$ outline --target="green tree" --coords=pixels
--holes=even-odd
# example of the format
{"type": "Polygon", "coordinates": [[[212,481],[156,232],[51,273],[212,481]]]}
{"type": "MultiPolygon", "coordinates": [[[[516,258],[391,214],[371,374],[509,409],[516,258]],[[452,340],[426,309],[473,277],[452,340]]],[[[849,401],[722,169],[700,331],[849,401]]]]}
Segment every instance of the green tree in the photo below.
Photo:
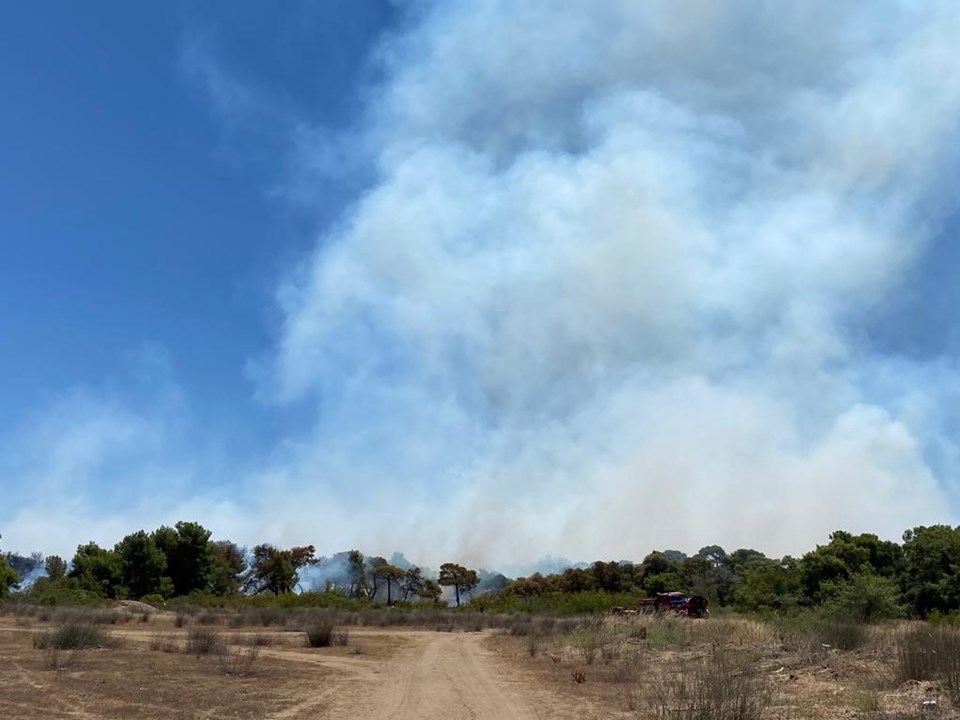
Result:
{"type": "Polygon", "coordinates": [[[865,573],[891,578],[898,576],[903,563],[903,551],[898,544],[888,541],[881,541],[875,534],[863,534],[855,536],[848,532],[838,530],[831,534],[829,543],[805,554],[801,560],[801,571],[805,598],[808,603],[821,603],[830,595],[824,585],[834,586],[850,579],[856,574],[865,573]]]}
{"type": "Polygon", "coordinates": [[[127,536],[113,549],[119,559],[122,581],[130,597],[139,598],[160,592],[164,572],[167,568],[167,559],[164,554],[156,545],[152,537],[141,530],[127,536]]]}
{"type": "Polygon", "coordinates": [[[197,523],[180,521],[176,523],[175,528],[162,527],[153,532],[153,540],[166,558],[168,576],[172,582],[174,595],[184,596],[196,590],[203,590],[209,588],[211,564],[211,555],[209,540],[212,532],[197,523]]]}
{"type": "Polygon", "coordinates": [[[710,562],[714,567],[718,567],[726,562],[728,557],[726,552],[720,545],[712,545],[701,548],[694,557],[704,559],[710,562]]]}
{"type": "Polygon", "coordinates": [[[459,607],[461,603],[461,595],[469,592],[475,588],[479,583],[479,579],[476,571],[468,569],[460,565],[453,563],[445,563],[440,566],[438,582],[442,586],[453,587],[455,592],[456,605],[459,607]]]}
{"type": "Polygon", "coordinates": [[[62,579],[66,576],[67,570],[67,563],[59,556],[53,555],[47,557],[45,561],[45,570],[48,578],[52,581],[57,581],[62,579]]]}
{"type": "Polygon", "coordinates": [[[418,594],[422,598],[429,599],[432,603],[437,603],[442,595],[442,589],[439,583],[435,580],[424,577],[422,587],[418,594]]]}
{"type": "Polygon", "coordinates": [[[348,596],[351,598],[357,598],[366,593],[367,589],[365,566],[365,560],[363,555],[359,550],[351,549],[347,555],[347,560],[349,579],[349,589],[348,596]]]}
{"type": "Polygon", "coordinates": [[[10,587],[21,581],[20,577],[8,564],[4,556],[0,555],[0,598],[6,597],[9,593],[10,587]]]}
{"type": "Polygon", "coordinates": [[[840,615],[859,622],[869,623],[878,620],[902,617],[903,609],[900,603],[898,587],[894,580],[871,573],[858,573],[849,580],[837,584],[830,592],[831,599],[827,605],[840,615]]]}
{"type": "Polygon", "coordinates": [[[386,567],[388,564],[385,558],[377,556],[367,558],[366,563],[366,575],[370,580],[370,586],[368,594],[369,598],[375,600],[380,589],[380,582],[383,576],[380,572],[380,568],[386,567]]]}
{"type": "Polygon", "coordinates": [[[79,546],[71,562],[71,569],[68,576],[76,579],[80,589],[87,590],[105,598],[117,598],[122,585],[123,574],[120,559],[114,551],[101,548],[94,541],[79,546]]]}
{"type": "Polygon", "coordinates": [[[639,585],[649,594],[654,594],[658,592],[681,590],[683,585],[681,574],[682,568],[681,564],[686,557],[678,561],[662,552],[653,552],[646,556],[640,566],[638,581],[639,585]]]}
{"type": "Polygon", "coordinates": [[[960,608],[960,528],[955,529],[946,525],[935,525],[930,527],[920,526],[904,532],[903,564],[900,580],[903,600],[918,616],[925,617],[934,610],[946,614],[960,608]]]}
{"type": "Polygon", "coordinates": [[[769,610],[781,611],[794,608],[799,604],[802,592],[802,580],[797,561],[787,556],[782,560],[753,558],[746,566],[741,568],[743,578],[733,592],[733,599],[736,606],[744,610],[754,611],[769,610]]]}
{"type": "Polygon", "coordinates": [[[247,574],[244,586],[247,591],[253,594],[268,592],[279,595],[293,592],[299,580],[298,570],[303,567],[316,563],[314,546],[300,546],[285,550],[266,544],[254,547],[252,562],[247,574]]]}
{"type": "Polygon", "coordinates": [[[405,602],[414,597],[420,597],[424,589],[424,580],[421,569],[417,566],[410,566],[404,573],[403,577],[400,581],[399,588],[401,595],[401,600],[405,602]]]}
{"type": "Polygon", "coordinates": [[[225,540],[212,542],[209,545],[210,559],[209,588],[215,595],[226,596],[238,594],[241,590],[243,576],[247,568],[244,551],[233,542],[225,540]]]}
{"type": "Polygon", "coordinates": [[[391,588],[394,583],[400,583],[405,575],[404,571],[400,568],[389,563],[379,564],[373,573],[380,579],[384,581],[387,592],[387,606],[392,605],[392,595],[391,588]]]}

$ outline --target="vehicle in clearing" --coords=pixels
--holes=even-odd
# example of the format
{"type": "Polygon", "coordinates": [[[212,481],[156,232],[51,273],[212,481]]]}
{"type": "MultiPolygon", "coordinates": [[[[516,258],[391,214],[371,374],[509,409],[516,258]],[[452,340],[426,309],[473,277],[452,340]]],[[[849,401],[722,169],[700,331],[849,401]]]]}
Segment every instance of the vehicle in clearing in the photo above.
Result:
{"type": "Polygon", "coordinates": [[[707,598],[699,595],[688,596],[678,591],[656,593],[653,597],[641,599],[638,605],[638,611],[642,613],[668,613],[693,618],[704,618],[709,614],[707,598]]]}

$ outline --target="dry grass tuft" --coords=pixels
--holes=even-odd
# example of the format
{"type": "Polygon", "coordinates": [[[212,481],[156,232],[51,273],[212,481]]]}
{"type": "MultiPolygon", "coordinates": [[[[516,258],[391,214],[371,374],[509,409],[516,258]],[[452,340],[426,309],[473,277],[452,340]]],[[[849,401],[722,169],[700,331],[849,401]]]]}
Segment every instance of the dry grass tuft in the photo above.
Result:
{"type": "Polygon", "coordinates": [[[216,631],[207,627],[195,627],[188,630],[186,649],[187,652],[199,655],[216,654],[223,652],[225,648],[225,644],[220,634],[216,631]]]}
{"type": "Polygon", "coordinates": [[[108,633],[96,625],[88,623],[70,622],[54,629],[38,633],[33,636],[33,648],[38,649],[75,650],[88,649],[109,646],[112,641],[108,633]]]}
{"type": "Polygon", "coordinates": [[[762,720],[767,717],[772,704],[772,690],[750,659],[722,652],[712,656],[677,661],[675,670],[662,674],[641,691],[644,702],[636,704],[635,707],[645,706],[651,718],[658,720],[762,720]]]}
{"type": "Polygon", "coordinates": [[[251,674],[253,666],[259,655],[260,651],[259,647],[253,647],[228,649],[224,648],[217,654],[219,670],[226,675],[238,677],[243,677],[251,674]]]}

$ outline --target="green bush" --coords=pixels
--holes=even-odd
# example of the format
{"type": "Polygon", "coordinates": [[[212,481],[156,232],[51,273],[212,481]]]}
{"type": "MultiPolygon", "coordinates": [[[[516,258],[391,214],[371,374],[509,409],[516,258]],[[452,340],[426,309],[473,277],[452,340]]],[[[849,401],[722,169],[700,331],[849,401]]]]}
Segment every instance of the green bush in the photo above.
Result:
{"type": "Polygon", "coordinates": [[[867,573],[863,573],[854,576],[844,583],[832,584],[827,587],[831,599],[824,605],[824,610],[835,617],[843,617],[855,622],[866,623],[902,617],[904,608],[900,605],[898,588],[894,580],[867,573]]]}

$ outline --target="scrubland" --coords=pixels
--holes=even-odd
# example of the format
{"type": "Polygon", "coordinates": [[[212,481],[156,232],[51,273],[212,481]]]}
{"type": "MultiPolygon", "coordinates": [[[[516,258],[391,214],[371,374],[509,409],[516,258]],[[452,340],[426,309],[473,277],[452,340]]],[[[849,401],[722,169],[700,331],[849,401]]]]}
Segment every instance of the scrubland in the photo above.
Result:
{"type": "Polygon", "coordinates": [[[811,615],[764,619],[724,615],[698,620],[669,616],[559,616],[447,610],[255,608],[158,610],[136,602],[101,608],[53,608],[24,604],[6,604],[0,617],[0,718],[254,718],[371,717],[381,712],[397,718],[438,717],[455,710],[481,717],[749,720],[764,718],[862,718],[870,720],[955,717],[960,706],[960,632],[949,625],[901,621],[869,625],[811,615]]]}

